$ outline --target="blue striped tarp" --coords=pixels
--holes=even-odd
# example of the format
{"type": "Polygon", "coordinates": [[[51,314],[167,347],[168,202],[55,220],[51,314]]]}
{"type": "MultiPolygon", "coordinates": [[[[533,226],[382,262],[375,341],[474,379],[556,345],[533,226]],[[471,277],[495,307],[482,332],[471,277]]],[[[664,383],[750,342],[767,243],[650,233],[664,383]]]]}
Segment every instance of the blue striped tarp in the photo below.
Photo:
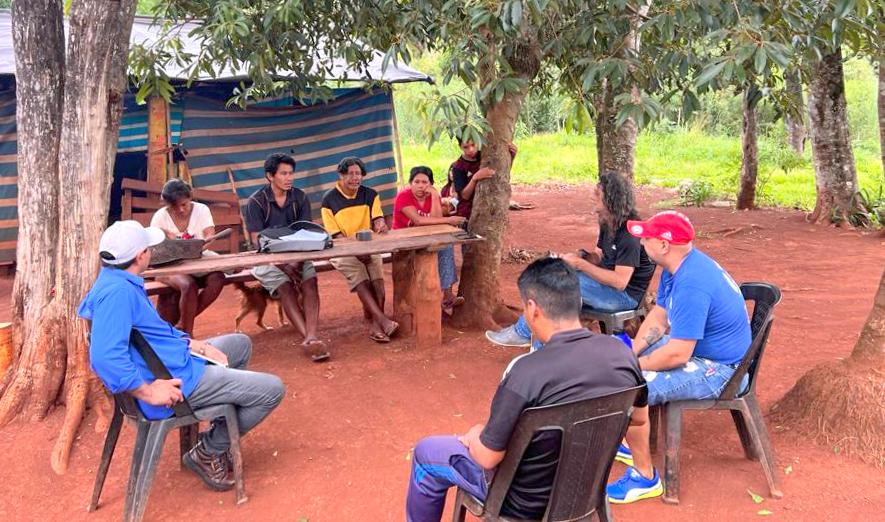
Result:
{"type": "Polygon", "coordinates": [[[297,160],[295,185],[309,194],[316,220],[319,216],[322,195],[334,186],[338,178],[335,166],[344,156],[357,156],[365,162],[368,172],[365,183],[379,192],[386,213],[390,214],[397,187],[397,178],[393,146],[392,95],[382,90],[347,89],[339,91],[334,101],[307,106],[272,107],[256,106],[243,110],[226,108],[224,102],[190,93],[185,95],[182,135],[182,143],[188,152],[187,161],[195,187],[221,191],[232,190],[227,169],[233,172],[238,196],[244,205],[250,195],[266,184],[262,164],[269,154],[279,152],[290,154],[297,160]]]}
{"type": "Polygon", "coordinates": [[[16,244],[18,222],[17,209],[17,167],[16,102],[14,89],[0,92],[0,262],[14,260],[16,244]]]}
{"type": "MultiPolygon", "coordinates": [[[[265,183],[263,162],[267,155],[277,151],[291,154],[296,160],[296,186],[308,192],[317,220],[323,195],[337,180],[336,165],[343,157],[353,155],[362,158],[369,172],[365,183],[380,192],[386,215],[390,213],[398,185],[393,148],[392,95],[382,90],[345,89],[338,91],[335,101],[308,106],[292,106],[292,97],[282,97],[257,103],[246,110],[225,108],[225,101],[208,90],[194,89],[185,93],[170,108],[170,122],[173,145],[183,141],[189,153],[187,159],[195,187],[226,191],[232,190],[227,173],[229,167],[234,173],[237,193],[242,203],[265,183]]],[[[14,89],[0,90],[0,263],[14,261],[17,235],[16,102],[14,89]]],[[[118,144],[120,152],[147,150],[147,105],[135,105],[133,96],[126,99],[118,144]]],[[[226,89],[217,85],[213,90],[226,89]]]]}
{"type": "MultiPolygon", "coordinates": [[[[142,150],[146,151],[148,146],[148,104],[138,105],[135,101],[135,95],[127,94],[124,99],[124,111],[119,132],[118,147],[118,152],[130,152],[142,150]]],[[[169,106],[170,133],[172,145],[177,145],[180,140],[183,108],[177,98],[169,106]]]]}

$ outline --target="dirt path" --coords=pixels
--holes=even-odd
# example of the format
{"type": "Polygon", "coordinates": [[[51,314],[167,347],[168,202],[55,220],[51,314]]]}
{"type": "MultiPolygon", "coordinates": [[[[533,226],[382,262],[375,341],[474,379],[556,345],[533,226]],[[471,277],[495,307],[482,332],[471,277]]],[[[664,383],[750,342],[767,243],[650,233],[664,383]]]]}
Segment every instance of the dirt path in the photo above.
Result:
{"type": "MultiPolygon", "coordinates": [[[[260,334],[252,322],[246,324],[256,344],[253,368],[279,374],[288,386],[287,398],[269,420],[245,439],[246,476],[250,502],[233,507],[233,494],[213,494],[176,464],[177,441],[169,441],[153,488],[146,519],[228,520],[401,521],[409,466],[408,455],[415,441],[426,434],[461,432],[487,418],[489,402],[505,364],[520,351],[495,348],[478,333],[445,329],[443,347],[431,351],[400,340],[382,348],[367,340],[357,300],[349,296],[339,274],[321,275],[322,331],[335,334],[332,363],[319,365],[308,363],[294,350],[291,328],[260,334]]],[[[697,244],[721,263],[738,281],[761,280],[777,283],[784,292],[760,377],[759,394],[765,411],[812,365],[848,355],[864,321],[885,262],[885,240],[881,236],[810,226],[800,213],[788,211],[733,212],[720,209],[684,209],[701,233],[697,244]]],[[[759,464],[744,460],[729,414],[703,413],[686,416],[682,449],[681,506],[671,507],[654,500],[613,508],[617,520],[749,520],[767,508],[777,520],[876,520],[885,504],[885,473],[801,440],[782,428],[770,426],[786,498],[754,504],[746,489],[765,496],[768,492],[759,464]]],[[[74,449],[69,474],[59,477],[49,469],[49,453],[62,419],[58,410],[43,424],[16,424],[0,429],[0,520],[120,520],[133,432],[124,430],[98,512],[85,513],[104,434],[95,433],[89,416],[74,449]]],[[[517,187],[514,198],[538,204],[536,210],[512,212],[507,246],[543,251],[566,251],[595,243],[595,218],[589,214],[589,188],[550,187],[517,187]]],[[[198,320],[198,337],[230,331],[236,307],[236,293],[227,288],[220,301],[198,320]]],[[[508,302],[518,302],[514,282],[523,265],[504,264],[503,291],[508,302]]],[[[11,279],[0,280],[0,320],[8,320],[11,279]]],[[[645,215],[668,193],[645,188],[640,195],[645,215]]]]}

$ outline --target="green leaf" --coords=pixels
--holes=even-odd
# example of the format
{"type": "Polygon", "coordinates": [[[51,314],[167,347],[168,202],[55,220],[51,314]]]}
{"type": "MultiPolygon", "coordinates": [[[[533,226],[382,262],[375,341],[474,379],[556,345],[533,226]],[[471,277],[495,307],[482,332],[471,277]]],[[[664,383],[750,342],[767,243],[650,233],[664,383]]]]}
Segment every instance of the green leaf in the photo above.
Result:
{"type": "Polygon", "coordinates": [[[727,61],[723,60],[706,67],[697,78],[695,82],[695,87],[701,87],[707,84],[719,74],[725,66],[726,62],[727,61]]]}
{"type": "Polygon", "coordinates": [[[749,494],[752,499],[754,503],[759,504],[763,502],[764,498],[748,489],[747,488],[747,493],[749,494]]]}
{"type": "Polygon", "coordinates": [[[760,47],[755,51],[754,65],[756,72],[761,75],[763,74],[766,68],[767,60],[767,54],[764,47],[760,47]]]}
{"type": "Polygon", "coordinates": [[[767,509],[762,509],[757,512],[757,515],[764,516],[768,516],[773,514],[773,512],[767,509]]]}

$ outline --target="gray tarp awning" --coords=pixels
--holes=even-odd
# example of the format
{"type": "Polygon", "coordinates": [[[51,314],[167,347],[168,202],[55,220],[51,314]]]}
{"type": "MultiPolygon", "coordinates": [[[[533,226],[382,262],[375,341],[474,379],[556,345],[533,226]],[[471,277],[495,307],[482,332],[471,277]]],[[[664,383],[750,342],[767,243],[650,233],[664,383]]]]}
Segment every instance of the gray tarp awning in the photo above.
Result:
{"type": "MultiPolygon", "coordinates": [[[[376,50],[373,59],[365,69],[355,69],[347,66],[345,60],[336,60],[332,67],[331,75],[328,80],[354,81],[373,80],[395,83],[422,81],[433,82],[431,77],[417,70],[402,64],[389,63],[386,71],[382,72],[383,53],[376,50]]],[[[15,60],[11,22],[11,14],[9,10],[0,10],[0,74],[15,74],[15,60]]],[[[153,18],[137,16],[134,22],[130,40],[130,44],[150,44],[158,40],[162,29],[160,25],[155,24],[153,18]]],[[[198,54],[200,47],[199,41],[186,35],[198,25],[194,23],[185,23],[177,27],[185,50],[193,54],[198,54]]],[[[246,67],[235,70],[226,69],[213,78],[203,73],[196,79],[203,80],[220,80],[243,79],[248,77],[246,67]]],[[[170,64],[165,72],[171,79],[187,79],[183,69],[174,64],[170,64]]]]}

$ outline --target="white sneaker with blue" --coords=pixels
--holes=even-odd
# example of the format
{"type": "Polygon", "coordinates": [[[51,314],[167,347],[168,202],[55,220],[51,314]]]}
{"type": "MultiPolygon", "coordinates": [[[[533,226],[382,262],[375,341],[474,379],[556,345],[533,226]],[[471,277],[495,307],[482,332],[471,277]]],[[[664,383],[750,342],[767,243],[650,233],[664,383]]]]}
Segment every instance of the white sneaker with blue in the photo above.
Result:
{"type": "Polygon", "coordinates": [[[516,347],[527,348],[531,346],[532,340],[531,338],[523,337],[517,332],[515,324],[497,331],[486,331],[485,335],[488,340],[498,345],[506,347],[516,347]]]}
{"type": "Polygon", "coordinates": [[[624,444],[620,444],[616,455],[615,460],[624,464],[628,466],[633,466],[634,463],[631,450],[624,444]]]}
{"type": "Polygon", "coordinates": [[[654,471],[654,476],[650,479],[646,478],[633,467],[629,467],[623,476],[616,482],[608,485],[606,489],[609,502],[616,504],[625,504],[635,502],[639,500],[661,496],[663,493],[663,487],[662,482],[656,469],[654,471]]]}

